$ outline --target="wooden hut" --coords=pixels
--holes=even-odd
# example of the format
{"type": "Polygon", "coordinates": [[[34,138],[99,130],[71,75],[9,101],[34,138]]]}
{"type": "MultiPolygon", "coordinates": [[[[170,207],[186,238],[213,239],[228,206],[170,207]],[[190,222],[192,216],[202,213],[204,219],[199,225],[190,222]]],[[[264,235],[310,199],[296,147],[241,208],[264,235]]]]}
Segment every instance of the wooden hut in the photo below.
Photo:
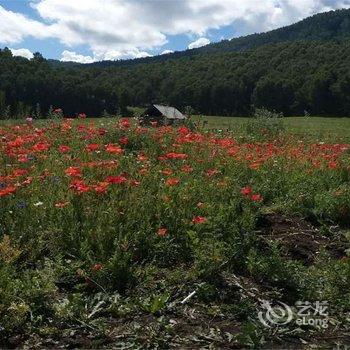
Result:
{"type": "Polygon", "coordinates": [[[158,125],[170,125],[178,123],[186,119],[186,116],[181,113],[180,111],[173,107],[154,104],[147,108],[141,116],[140,119],[140,125],[149,125],[153,122],[157,122],[158,125]]]}

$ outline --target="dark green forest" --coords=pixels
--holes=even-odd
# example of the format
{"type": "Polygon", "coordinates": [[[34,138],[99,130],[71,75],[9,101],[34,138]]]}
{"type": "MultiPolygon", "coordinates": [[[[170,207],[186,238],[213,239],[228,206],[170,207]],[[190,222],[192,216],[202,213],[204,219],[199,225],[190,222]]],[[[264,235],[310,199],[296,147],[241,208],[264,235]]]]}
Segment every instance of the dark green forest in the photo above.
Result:
{"type": "Polygon", "coordinates": [[[209,45],[203,48],[153,58],[119,62],[104,62],[90,65],[64,64],[44,59],[38,52],[31,61],[20,57],[13,57],[9,49],[0,50],[0,115],[8,117],[28,114],[45,115],[50,107],[63,109],[65,115],[73,116],[77,113],[84,112],[91,116],[99,116],[104,113],[124,113],[126,106],[145,106],[154,102],[172,105],[182,109],[189,105],[198,113],[214,115],[225,115],[240,116],[249,115],[254,108],[263,107],[290,115],[301,115],[306,112],[312,115],[350,116],[350,10],[342,10],[314,16],[294,25],[269,32],[209,45]]]}

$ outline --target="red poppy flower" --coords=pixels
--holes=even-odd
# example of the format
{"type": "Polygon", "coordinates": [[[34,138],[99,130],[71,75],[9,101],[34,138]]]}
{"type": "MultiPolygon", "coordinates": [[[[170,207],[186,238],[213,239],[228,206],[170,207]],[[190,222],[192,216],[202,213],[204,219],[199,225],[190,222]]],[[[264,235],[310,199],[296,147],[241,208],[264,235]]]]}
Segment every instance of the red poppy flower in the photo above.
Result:
{"type": "Polygon", "coordinates": [[[21,185],[27,185],[31,184],[34,178],[32,177],[28,177],[23,181],[22,181],[21,185]]]}
{"type": "Polygon", "coordinates": [[[105,146],[106,153],[107,152],[113,154],[120,154],[124,151],[122,149],[119,145],[113,144],[109,144],[105,146]]]}
{"type": "Polygon", "coordinates": [[[181,169],[183,172],[188,173],[189,173],[193,171],[193,168],[192,167],[188,165],[184,165],[181,169]]]}
{"type": "Polygon", "coordinates": [[[178,129],[178,133],[184,135],[186,135],[190,133],[190,130],[186,127],[179,127],[178,129]]]}
{"type": "Polygon", "coordinates": [[[48,143],[44,142],[40,142],[38,143],[34,145],[33,144],[32,150],[36,152],[40,152],[47,151],[50,147],[50,145],[48,143]]]}
{"type": "Polygon", "coordinates": [[[172,179],[168,179],[165,184],[167,185],[165,186],[174,186],[179,184],[180,180],[176,178],[170,178],[172,179]]]}
{"type": "Polygon", "coordinates": [[[157,235],[161,237],[162,237],[166,236],[168,231],[167,228],[159,228],[157,232],[157,235]]]}
{"type": "Polygon", "coordinates": [[[105,181],[108,183],[113,184],[121,184],[126,182],[127,180],[127,178],[123,176],[108,176],[105,181]]]}
{"type": "Polygon", "coordinates": [[[245,196],[249,196],[252,192],[252,188],[247,186],[247,187],[242,188],[241,190],[241,194],[245,196]]]}
{"type": "Polygon", "coordinates": [[[20,177],[27,174],[28,172],[28,170],[26,169],[16,169],[15,171],[14,169],[12,176],[15,177],[20,177]]]}
{"type": "Polygon", "coordinates": [[[123,136],[125,137],[121,137],[119,140],[119,143],[123,145],[126,145],[128,142],[129,141],[127,137],[123,136]]]}
{"type": "Polygon", "coordinates": [[[137,159],[140,161],[144,161],[148,160],[148,157],[143,154],[138,154],[137,159]]]}
{"type": "Polygon", "coordinates": [[[89,152],[93,152],[99,150],[100,146],[99,144],[93,143],[94,144],[90,144],[86,146],[86,150],[89,152]]]}
{"type": "Polygon", "coordinates": [[[134,187],[138,187],[141,183],[140,181],[135,180],[131,180],[130,183],[130,185],[134,187]]]}
{"type": "Polygon", "coordinates": [[[103,265],[99,263],[94,264],[91,268],[91,270],[96,272],[101,270],[103,267],[103,265]]]}
{"type": "Polygon", "coordinates": [[[121,119],[119,123],[120,126],[124,128],[129,128],[130,126],[131,125],[129,120],[124,118],[125,119],[121,119]]]}
{"type": "Polygon", "coordinates": [[[184,159],[188,158],[188,155],[183,153],[179,153],[171,152],[169,153],[168,153],[164,156],[168,159],[184,159]]]}
{"type": "Polygon", "coordinates": [[[12,186],[9,186],[3,189],[0,189],[0,197],[9,195],[15,192],[16,190],[16,188],[12,186]]]}
{"type": "Polygon", "coordinates": [[[206,171],[206,175],[209,177],[212,177],[219,173],[219,170],[215,169],[209,169],[206,171]]]}
{"type": "Polygon", "coordinates": [[[79,193],[84,193],[89,191],[90,189],[91,188],[87,185],[86,185],[84,181],[80,180],[73,180],[68,188],[74,190],[79,193]]]}
{"type": "Polygon", "coordinates": [[[108,185],[109,187],[109,182],[101,182],[97,184],[98,185],[93,186],[94,191],[99,194],[103,194],[107,193],[108,185]]]}
{"type": "Polygon", "coordinates": [[[195,224],[202,224],[206,222],[207,222],[207,218],[201,216],[197,216],[193,218],[192,221],[195,224]]]}
{"type": "Polygon", "coordinates": [[[68,146],[64,145],[60,145],[59,148],[59,152],[62,153],[66,153],[70,151],[72,149],[68,146]]]}
{"type": "Polygon", "coordinates": [[[173,172],[171,169],[163,169],[165,170],[161,170],[161,173],[164,175],[168,176],[174,173],[173,172]]]}
{"type": "Polygon", "coordinates": [[[259,194],[253,194],[251,197],[252,201],[259,202],[263,200],[263,197],[259,194]]]}
{"type": "Polygon", "coordinates": [[[66,175],[74,177],[78,177],[82,176],[81,169],[77,167],[70,167],[66,169],[65,172],[66,175]]]}
{"type": "Polygon", "coordinates": [[[337,162],[333,161],[329,161],[328,164],[328,168],[331,169],[336,169],[338,166],[337,162]]]}

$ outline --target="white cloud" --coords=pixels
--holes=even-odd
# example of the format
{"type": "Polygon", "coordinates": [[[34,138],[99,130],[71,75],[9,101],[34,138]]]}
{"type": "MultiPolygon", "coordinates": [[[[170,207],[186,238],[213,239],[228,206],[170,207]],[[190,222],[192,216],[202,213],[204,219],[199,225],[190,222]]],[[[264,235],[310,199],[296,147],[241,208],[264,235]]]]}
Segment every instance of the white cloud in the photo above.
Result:
{"type": "Polygon", "coordinates": [[[29,50],[24,48],[18,49],[14,49],[10,48],[11,52],[12,52],[13,56],[19,56],[24,57],[28,59],[34,58],[33,57],[33,53],[29,50]]]}
{"type": "Polygon", "coordinates": [[[161,55],[173,53],[175,51],[171,50],[165,50],[161,52],[161,55]]]}
{"type": "Polygon", "coordinates": [[[128,57],[143,57],[149,55],[147,51],[151,49],[157,49],[166,44],[168,35],[186,34],[206,37],[209,29],[215,29],[228,25],[233,25],[236,30],[236,35],[241,35],[250,32],[259,32],[272,29],[295,22],[312,14],[323,11],[350,6],[349,0],[242,0],[188,0],[184,1],[170,0],[154,0],[150,1],[130,0],[31,0],[30,4],[37,12],[40,20],[34,20],[27,17],[22,14],[10,11],[0,5],[0,43],[9,44],[19,43],[29,36],[39,39],[53,38],[57,39],[69,48],[73,48],[79,45],[87,45],[94,54],[90,59],[101,57],[109,57],[113,59],[128,57]]]}
{"type": "Polygon", "coordinates": [[[204,37],[202,37],[197,40],[193,42],[192,42],[188,45],[188,49],[192,49],[201,47],[209,44],[210,42],[210,40],[204,37]]]}
{"type": "Polygon", "coordinates": [[[64,50],[62,53],[61,61],[66,62],[90,63],[98,61],[106,60],[110,60],[129,59],[133,58],[152,57],[149,53],[143,51],[139,51],[137,48],[133,50],[119,51],[114,50],[106,51],[100,51],[102,52],[94,51],[92,56],[85,56],[77,53],[73,51],[64,50]]]}
{"type": "Polygon", "coordinates": [[[22,14],[6,10],[0,5],[0,43],[11,44],[18,43],[22,42],[24,38],[29,36],[34,37],[40,39],[49,38],[59,34],[56,27],[51,25],[47,25],[38,21],[30,19],[22,14]]]}
{"type": "Polygon", "coordinates": [[[136,48],[133,49],[117,51],[119,50],[114,50],[102,51],[104,50],[94,52],[94,57],[98,60],[116,60],[121,59],[136,58],[151,57],[151,55],[145,51],[141,51],[136,48]]]}
{"type": "Polygon", "coordinates": [[[95,61],[91,56],[86,56],[78,54],[75,52],[66,50],[62,52],[62,57],[60,60],[64,62],[70,62],[87,63],[91,63],[95,61]]]}

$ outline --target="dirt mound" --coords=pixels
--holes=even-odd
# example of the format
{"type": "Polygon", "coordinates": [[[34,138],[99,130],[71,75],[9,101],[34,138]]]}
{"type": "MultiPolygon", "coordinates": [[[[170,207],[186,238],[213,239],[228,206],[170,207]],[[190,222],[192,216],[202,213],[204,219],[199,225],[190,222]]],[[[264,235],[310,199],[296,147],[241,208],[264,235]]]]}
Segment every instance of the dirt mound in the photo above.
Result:
{"type": "Polygon", "coordinates": [[[340,232],[336,232],[332,235],[326,236],[316,227],[302,218],[297,216],[291,217],[275,214],[270,214],[263,217],[259,223],[259,232],[263,240],[267,243],[278,242],[284,249],[287,256],[292,259],[300,260],[307,264],[312,264],[319,253],[325,251],[333,258],[339,259],[345,256],[345,251],[348,247],[348,243],[340,232]]]}

